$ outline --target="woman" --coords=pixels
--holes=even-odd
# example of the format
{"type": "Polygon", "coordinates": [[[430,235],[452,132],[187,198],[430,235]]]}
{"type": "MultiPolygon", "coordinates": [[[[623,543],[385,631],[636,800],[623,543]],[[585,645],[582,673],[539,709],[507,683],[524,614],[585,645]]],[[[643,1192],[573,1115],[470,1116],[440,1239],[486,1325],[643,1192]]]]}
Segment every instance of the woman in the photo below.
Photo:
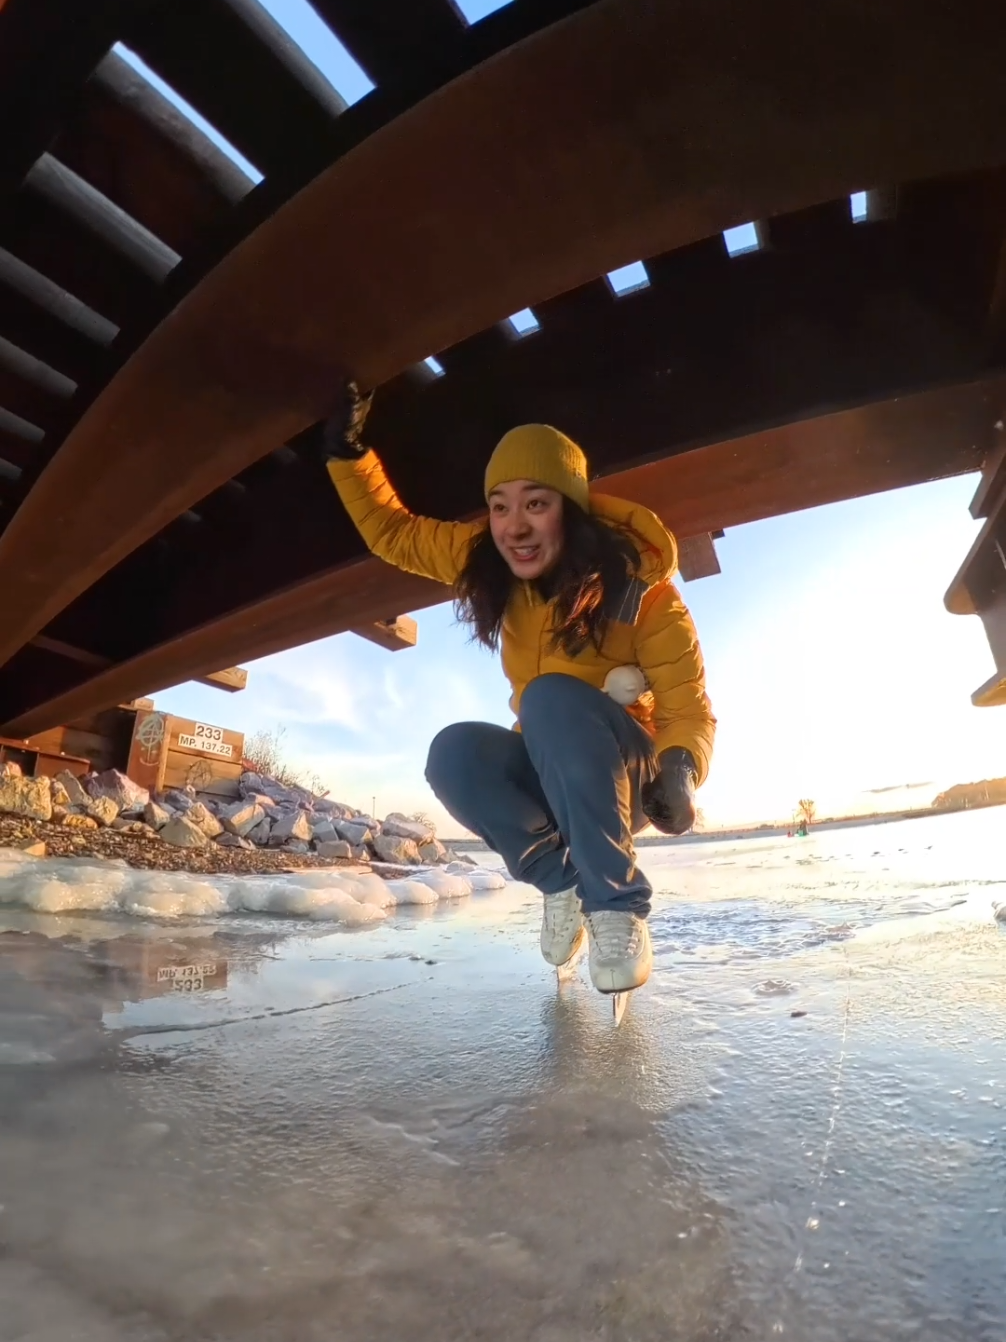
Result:
{"type": "Polygon", "coordinates": [[[558,967],[574,958],[587,935],[591,980],[602,993],[630,990],[646,982],[653,962],[648,926],[651,886],[635,862],[633,836],[650,820],[665,833],[682,834],[694,823],[694,790],[706,776],[716,726],[705,691],[702,658],[690,616],[670,580],[676,566],[676,543],[654,514],[643,507],[589,491],[585,455],[575,443],[548,426],[527,425],[507,433],[490,458],[485,477],[489,522],[443,522],[410,514],[398,499],[376,454],[363,446],[362,432],[371,401],[350,384],[347,407],[324,426],[329,473],[347,510],[372,552],[399,568],[453,586],[459,615],[483,645],[502,649],[502,665],[513,687],[514,731],[483,723],[457,723],[440,732],[431,745],[426,776],[434,792],[452,816],[502,856],[512,876],[533,885],[545,896],[540,945],[545,960],[558,967]]]}

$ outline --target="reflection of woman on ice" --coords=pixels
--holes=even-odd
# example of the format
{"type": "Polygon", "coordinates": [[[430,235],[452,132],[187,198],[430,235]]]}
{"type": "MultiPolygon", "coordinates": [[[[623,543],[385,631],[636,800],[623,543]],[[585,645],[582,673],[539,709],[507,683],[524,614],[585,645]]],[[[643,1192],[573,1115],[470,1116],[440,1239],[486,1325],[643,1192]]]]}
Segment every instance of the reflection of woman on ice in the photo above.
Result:
{"type": "Polygon", "coordinates": [[[518,730],[482,723],[457,723],[440,732],[430,747],[426,778],[448,812],[502,856],[512,876],[535,886],[545,895],[540,947],[547,962],[560,967],[576,954],[587,932],[592,982],[604,993],[640,987],[653,963],[647,922],[652,887],[636,865],[633,837],[650,819],[664,833],[684,833],[694,821],[694,789],[706,776],[715,726],[705,691],[702,658],[690,616],[670,580],[676,566],[676,543],[654,514],[640,506],[589,491],[585,455],[555,429],[532,424],[508,432],[493,452],[484,478],[489,522],[443,522],[410,514],[398,499],[377,456],[359,440],[370,403],[351,384],[347,410],[326,424],[327,468],[349,514],[372,552],[401,569],[453,586],[459,613],[481,643],[501,651],[518,730]],[[617,688],[636,679],[627,695],[617,688]]]}

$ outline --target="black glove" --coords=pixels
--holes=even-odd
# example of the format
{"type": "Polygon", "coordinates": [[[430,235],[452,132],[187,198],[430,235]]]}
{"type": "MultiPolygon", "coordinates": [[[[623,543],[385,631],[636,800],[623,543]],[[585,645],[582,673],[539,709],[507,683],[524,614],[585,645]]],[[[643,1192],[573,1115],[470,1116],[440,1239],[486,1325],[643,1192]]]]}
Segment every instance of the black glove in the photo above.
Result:
{"type": "Polygon", "coordinates": [[[368,451],[361,439],[373,399],[373,391],[365,394],[361,392],[357,383],[351,380],[344,385],[341,405],[323,424],[323,448],[326,459],[353,460],[361,457],[368,451]]]}
{"type": "Polygon", "coordinates": [[[697,770],[694,759],[689,751],[681,747],[671,747],[659,755],[659,773],[655,779],[643,786],[641,799],[642,809],[655,828],[665,834],[678,835],[686,833],[694,824],[696,813],[694,796],[697,777],[697,770]]]}

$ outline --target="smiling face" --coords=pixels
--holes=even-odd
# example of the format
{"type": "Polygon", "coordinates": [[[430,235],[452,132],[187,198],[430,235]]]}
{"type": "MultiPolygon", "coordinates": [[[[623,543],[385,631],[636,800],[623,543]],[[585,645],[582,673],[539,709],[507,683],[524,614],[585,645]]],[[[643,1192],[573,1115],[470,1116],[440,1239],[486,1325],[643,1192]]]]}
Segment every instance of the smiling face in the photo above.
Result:
{"type": "Polygon", "coordinates": [[[489,522],[493,540],[514,575],[525,581],[533,581],[548,573],[555,565],[562,551],[564,538],[563,521],[563,496],[556,490],[525,480],[505,482],[496,487],[489,496],[489,522]]]}

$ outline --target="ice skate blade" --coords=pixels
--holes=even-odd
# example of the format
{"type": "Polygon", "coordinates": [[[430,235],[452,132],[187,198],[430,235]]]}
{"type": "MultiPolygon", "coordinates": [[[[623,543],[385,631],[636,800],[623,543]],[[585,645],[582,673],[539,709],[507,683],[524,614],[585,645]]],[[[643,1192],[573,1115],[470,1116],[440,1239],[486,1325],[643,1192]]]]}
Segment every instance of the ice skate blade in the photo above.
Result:
{"type": "Polygon", "coordinates": [[[557,980],[560,985],[571,981],[578,976],[579,963],[583,955],[584,945],[582,942],[574,952],[570,959],[562,965],[556,967],[556,974],[557,980]]]}
{"type": "Polygon", "coordinates": [[[622,991],[610,994],[612,1008],[613,1022],[616,1027],[621,1023],[628,1002],[630,991],[622,991]]]}

